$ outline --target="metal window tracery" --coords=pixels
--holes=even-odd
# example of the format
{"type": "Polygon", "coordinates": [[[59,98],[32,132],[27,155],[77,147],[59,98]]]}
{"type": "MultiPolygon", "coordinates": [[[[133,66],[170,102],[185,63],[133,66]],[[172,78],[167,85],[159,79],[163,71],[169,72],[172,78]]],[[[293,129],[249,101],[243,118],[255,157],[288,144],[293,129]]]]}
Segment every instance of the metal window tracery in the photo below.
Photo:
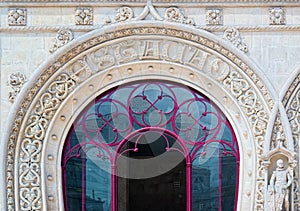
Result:
{"type": "MultiPolygon", "coordinates": [[[[226,175],[221,173],[227,160],[231,160],[229,169],[235,168],[234,179],[226,183],[234,184],[234,193],[233,206],[236,211],[238,183],[239,161],[239,153],[237,141],[232,128],[223,113],[206,97],[185,86],[161,81],[150,81],[124,85],[109,91],[95,99],[80,115],[74,123],[64,146],[62,164],[66,210],[68,210],[68,197],[71,197],[68,191],[68,172],[75,168],[72,162],[77,162],[77,168],[81,168],[81,182],[81,210],[92,210],[87,208],[87,201],[93,199],[93,193],[88,196],[86,192],[87,160],[91,160],[95,163],[102,159],[102,165],[106,162],[106,170],[110,176],[110,204],[105,205],[109,210],[117,211],[117,173],[118,158],[128,152],[138,152],[138,144],[139,138],[135,138],[136,142],[132,147],[124,149],[124,145],[134,139],[131,137],[140,137],[148,132],[157,133],[162,137],[167,136],[173,137],[177,144],[174,149],[165,137],[165,152],[174,150],[182,153],[186,161],[186,201],[186,211],[195,210],[194,205],[198,203],[205,211],[205,198],[197,202],[191,197],[206,189],[193,188],[193,178],[201,179],[196,169],[208,169],[219,174],[217,192],[218,210],[225,210],[228,208],[222,208],[224,199],[222,189],[226,175]],[[217,167],[207,167],[203,162],[218,163],[217,167]]],[[[209,177],[213,177],[211,173],[209,177]]],[[[212,182],[212,186],[216,185],[212,182]]]]}

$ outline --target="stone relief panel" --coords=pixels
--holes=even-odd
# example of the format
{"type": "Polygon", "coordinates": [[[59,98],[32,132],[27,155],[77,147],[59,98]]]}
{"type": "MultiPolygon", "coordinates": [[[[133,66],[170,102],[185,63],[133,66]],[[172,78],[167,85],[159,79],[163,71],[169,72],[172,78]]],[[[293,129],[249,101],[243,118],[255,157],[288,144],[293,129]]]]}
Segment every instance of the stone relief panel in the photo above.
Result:
{"type": "Polygon", "coordinates": [[[54,53],[55,51],[63,46],[72,40],[73,40],[74,36],[71,30],[64,29],[60,29],[62,30],[59,30],[55,39],[53,46],[49,51],[50,53],[54,53]]]}
{"type": "Polygon", "coordinates": [[[242,38],[239,31],[235,28],[229,28],[227,29],[226,29],[223,36],[224,38],[225,39],[229,41],[237,47],[237,48],[246,53],[248,52],[248,48],[246,44],[244,42],[243,44],[242,38]]]}
{"type": "Polygon", "coordinates": [[[8,25],[11,26],[25,26],[27,22],[27,10],[24,8],[12,8],[8,10],[8,25]]]}
{"type": "Polygon", "coordinates": [[[18,72],[14,73],[12,73],[9,78],[7,82],[7,85],[13,90],[9,92],[9,102],[12,103],[14,102],[22,87],[27,81],[27,80],[26,76],[22,73],[18,72]]]}
{"type": "Polygon", "coordinates": [[[55,112],[60,104],[75,87],[75,81],[66,74],[60,74],[50,85],[45,93],[41,97],[35,107],[33,114],[29,117],[21,147],[19,165],[19,176],[20,198],[20,202],[21,210],[42,210],[43,208],[42,204],[41,181],[40,175],[41,173],[41,152],[47,128],[55,112]]]}
{"type": "MultiPolygon", "coordinates": [[[[265,182],[260,170],[262,162],[259,157],[261,155],[264,144],[264,136],[268,119],[268,109],[272,108],[274,104],[268,92],[256,74],[247,65],[231,52],[211,40],[189,32],[164,27],[155,27],[135,26],[135,28],[130,28],[99,35],[75,47],[60,58],[59,57],[55,63],[48,67],[29,92],[28,96],[21,105],[12,129],[8,146],[7,173],[8,205],[10,211],[15,209],[11,199],[18,196],[22,210],[42,210],[42,198],[40,166],[41,150],[50,123],[55,113],[63,101],[72,91],[90,75],[116,65],[150,59],[173,62],[186,65],[196,69],[200,72],[206,71],[222,86],[226,89],[243,109],[249,120],[255,140],[256,150],[258,154],[258,170],[256,192],[256,199],[264,195],[262,187],[265,182]],[[143,35],[140,39],[116,42],[108,48],[104,46],[85,55],[64,70],[60,69],[67,61],[95,45],[114,39],[125,37],[132,35],[143,35]],[[22,136],[21,147],[18,153],[19,159],[17,175],[13,176],[14,172],[14,162],[16,139],[23,121],[26,125],[22,136]],[[38,94],[40,100],[36,104],[30,105],[34,98],[46,81],[56,71],[63,71],[60,75],[52,80],[46,91],[38,94]],[[223,60],[202,49],[199,44],[215,50],[225,58],[231,61],[234,67],[223,60]],[[189,41],[189,43],[162,39],[152,39],[152,35],[163,35],[189,41]],[[18,184],[19,194],[14,195],[14,178],[18,178],[18,184]],[[28,112],[29,106],[34,106],[28,119],[23,120],[25,111],[28,112]],[[260,89],[261,95],[256,94],[260,89]],[[25,165],[30,160],[30,165],[25,165]],[[198,47],[194,46],[193,41],[198,47]],[[146,34],[150,36],[145,38],[146,34]],[[260,84],[257,88],[256,84],[260,84]]],[[[256,200],[255,210],[263,206],[263,201],[256,200]]]]}
{"type": "Polygon", "coordinates": [[[223,23],[223,10],[221,9],[207,9],[206,12],[206,24],[209,25],[222,25],[223,23]]]}
{"type": "Polygon", "coordinates": [[[75,24],[78,25],[92,25],[93,23],[93,8],[91,8],[85,7],[87,8],[76,8],[75,11],[75,24]]]}
{"type": "Polygon", "coordinates": [[[286,17],[285,9],[281,8],[270,8],[269,11],[269,24],[272,25],[284,25],[286,24],[286,20],[285,15],[286,17]]]}

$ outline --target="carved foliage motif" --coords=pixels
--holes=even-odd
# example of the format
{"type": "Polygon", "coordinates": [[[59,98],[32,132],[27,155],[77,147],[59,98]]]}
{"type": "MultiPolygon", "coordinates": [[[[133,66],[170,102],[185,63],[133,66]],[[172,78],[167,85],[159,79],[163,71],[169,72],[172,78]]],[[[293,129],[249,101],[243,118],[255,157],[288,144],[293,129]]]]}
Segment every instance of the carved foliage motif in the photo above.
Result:
{"type": "MultiPolygon", "coordinates": [[[[141,14],[140,14],[136,17],[134,17],[134,12],[132,8],[128,7],[125,6],[118,9],[116,14],[114,18],[115,22],[119,22],[131,20],[141,20],[145,19],[147,15],[151,14],[155,20],[160,20],[160,21],[164,20],[174,22],[178,22],[178,23],[194,25],[194,20],[185,16],[184,15],[181,10],[175,7],[171,7],[167,9],[166,9],[164,18],[162,18],[153,6],[151,2],[148,2],[141,14]]],[[[112,21],[108,18],[104,21],[107,23],[111,23],[112,21]]]]}
{"type": "Polygon", "coordinates": [[[9,9],[8,14],[8,25],[11,26],[25,26],[27,21],[27,13],[25,8],[11,8],[13,9],[9,9]]]}
{"type": "Polygon", "coordinates": [[[281,8],[273,8],[269,9],[269,21],[270,25],[284,25],[285,23],[285,9],[281,8]]]}
{"type": "Polygon", "coordinates": [[[225,29],[224,35],[223,37],[227,40],[234,44],[237,48],[246,53],[247,51],[248,53],[248,48],[246,44],[244,43],[243,42],[239,31],[235,28],[230,28],[226,30],[225,29]]]}
{"type": "Polygon", "coordinates": [[[69,77],[68,75],[63,73],[59,76],[50,85],[46,93],[45,92],[35,106],[34,113],[29,118],[23,139],[21,145],[20,157],[19,172],[20,200],[21,210],[42,210],[42,204],[40,184],[40,174],[41,151],[49,122],[52,118],[55,112],[61,103],[68,95],[76,85],[74,80],[69,77]]]}
{"type": "Polygon", "coordinates": [[[75,24],[78,25],[92,25],[93,23],[93,9],[91,8],[76,8],[75,13],[75,24]]]}
{"type": "Polygon", "coordinates": [[[223,10],[221,9],[207,9],[206,12],[206,24],[209,25],[222,25],[223,23],[223,10]]]}
{"type": "MultiPolygon", "coordinates": [[[[155,27],[138,27],[131,29],[126,29],[101,35],[89,40],[89,42],[80,44],[71,51],[69,51],[48,68],[29,91],[18,112],[11,130],[7,153],[7,205],[9,211],[14,210],[14,193],[15,187],[13,187],[14,179],[19,180],[17,189],[21,192],[15,197],[20,197],[21,210],[41,210],[42,200],[40,178],[41,147],[44,142],[46,132],[49,124],[61,103],[76,86],[79,82],[84,80],[85,77],[93,72],[95,68],[88,65],[87,57],[83,57],[76,65],[73,65],[67,70],[68,74],[63,73],[52,82],[45,92],[40,94],[40,99],[31,111],[32,113],[28,119],[24,120],[25,111],[28,113],[30,104],[37,93],[54,72],[69,60],[93,46],[97,43],[101,43],[105,41],[131,35],[160,34],[191,40],[206,46],[209,44],[210,48],[215,49],[242,69],[244,74],[248,74],[256,84],[260,82],[258,78],[249,67],[230,52],[217,44],[209,40],[198,35],[178,30],[155,27]],[[20,128],[23,121],[27,121],[21,144],[20,152],[16,152],[19,158],[18,171],[18,175],[13,176],[15,161],[14,161],[16,142],[20,128]]],[[[232,94],[243,107],[247,110],[253,105],[260,105],[261,110],[257,113],[257,119],[267,119],[265,108],[262,104],[262,98],[257,95],[255,91],[251,89],[246,89],[249,85],[249,80],[245,80],[244,75],[238,74],[231,70],[227,69],[220,72],[220,76],[216,79],[223,83],[225,88],[231,91],[232,94]],[[241,87],[243,92],[239,92],[237,87],[241,87]],[[245,96],[242,100],[241,96],[245,96]]],[[[253,120],[253,131],[256,131],[258,127],[260,132],[255,132],[255,140],[258,149],[263,146],[264,140],[260,134],[264,133],[265,128],[264,124],[253,120]]],[[[133,52],[129,45],[127,49],[120,45],[119,54],[125,56],[124,62],[128,62],[137,57],[133,52]]],[[[273,102],[269,94],[263,86],[256,87],[262,92],[269,107],[273,107],[273,102]]],[[[156,57],[153,50],[155,46],[152,45],[142,52],[144,56],[156,57]]],[[[220,62],[213,62],[216,66],[210,70],[212,75],[218,75],[219,69],[217,64],[222,64],[220,62]]],[[[200,56],[195,54],[192,61],[201,63],[200,56]]],[[[256,197],[261,194],[258,182],[256,197]]],[[[256,203],[256,208],[260,207],[262,203],[258,200],[256,203]]],[[[264,178],[258,173],[258,179],[264,178]]],[[[261,163],[260,158],[257,163],[261,163]]],[[[100,67],[95,69],[101,70],[100,67]]]]}
{"type": "Polygon", "coordinates": [[[189,24],[194,25],[194,21],[190,18],[185,17],[182,12],[178,8],[174,7],[171,7],[167,9],[165,13],[165,19],[169,21],[172,21],[185,24],[189,24]]]}
{"type": "Polygon", "coordinates": [[[15,73],[13,73],[11,74],[7,83],[8,85],[12,90],[13,91],[9,92],[9,102],[13,103],[15,100],[17,96],[25,82],[27,82],[27,79],[25,75],[19,72],[15,73]]]}
{"type": "Polygon", "coordinates": [[[134,15],[133,10],[129,7],[122,7],[117,10],[117,15],[116,13],[115,19],[117,22],[124,21],[132,19],[134,15]]]}
{"type": "Polygon", "coordinates": [[[283,147],[287,148],[287,141],[286,139],[284,130],[281,118],[280,112],[278,112],[276,117],[271,138],[270,149],[271,150],[278,146],[278,140],[283,140],[282,145],[283,147]],[[280,136],[280,137],[277,136],[281,135],[280,136]]]}
{"type": "Polygon", "coordinates": [[[60,30],[59,30],[56,37],[53,47],[48,51],[51,53],[53,53],[58,49],[66,44],[72,40],[73,40],[74,37],[72,31],[64,29],[60,30]]]}

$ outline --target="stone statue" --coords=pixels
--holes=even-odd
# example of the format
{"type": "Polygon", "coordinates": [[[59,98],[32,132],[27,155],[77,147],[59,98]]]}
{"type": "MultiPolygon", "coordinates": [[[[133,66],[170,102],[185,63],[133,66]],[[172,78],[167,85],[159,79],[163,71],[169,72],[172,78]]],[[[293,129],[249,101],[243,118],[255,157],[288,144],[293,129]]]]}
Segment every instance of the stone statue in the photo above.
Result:
{"type": "Polygon", "coordinates": [[[268,187],[267,206],[269,211],[289,211],[289,188],[292,182],[292,175],[289,170],[290,169],[284,169],[284,163],[282,159],[278,159],[276,163],[277,165],[276,169],[273,173],[270,180],[270,184],[268,187]]]}

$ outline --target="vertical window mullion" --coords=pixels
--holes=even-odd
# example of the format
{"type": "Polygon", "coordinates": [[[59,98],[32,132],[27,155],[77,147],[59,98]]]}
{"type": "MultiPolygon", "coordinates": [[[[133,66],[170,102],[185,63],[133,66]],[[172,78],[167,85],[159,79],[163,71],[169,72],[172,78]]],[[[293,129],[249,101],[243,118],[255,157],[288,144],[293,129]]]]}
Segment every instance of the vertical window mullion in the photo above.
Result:
{"type": "Polygon", "coordinates": [[[189,211],[192,211],[192,164],[189,162],[187,162],[186,167],[186,194],[187,194],[186,199],[186,203],[187,209],[185,210],[189,211]]]}
{"type": "Polygon", "coordinates": [[[218,160],[219,158],[218,166],[219,167],[218,170],[219,188],[218,186],[219,192],[219,209],[217,210],[222,211],[222,156],[220,148],[219,151],[219,156],[218,160]]]}
{"type": "Polygon", "coordinates": [[[86,203],[86,159],[83,155],[82,160],[82,211],[85,211],[86,203]]]}

